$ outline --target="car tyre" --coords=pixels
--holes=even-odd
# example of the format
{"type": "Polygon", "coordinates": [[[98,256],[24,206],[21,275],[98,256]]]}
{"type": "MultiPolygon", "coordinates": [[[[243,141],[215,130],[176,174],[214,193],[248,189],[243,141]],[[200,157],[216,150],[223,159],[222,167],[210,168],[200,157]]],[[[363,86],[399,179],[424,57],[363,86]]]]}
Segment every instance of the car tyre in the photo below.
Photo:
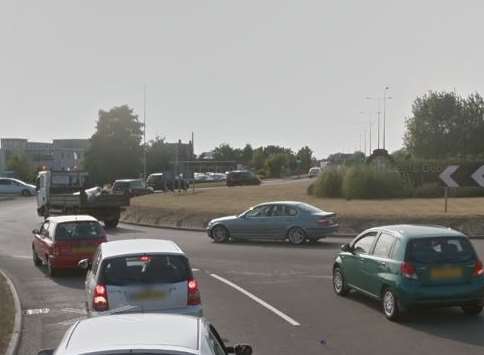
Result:
{"type": "Polygon", "coordinates": [[[21,195],[25,197],[30,197],[32,195],[30,191],[25,189],[26,190],[22,190],[21,195]]]}
{"type": "Polygon", "coordinates": [[[116,228],[119,222],[119,219],[113,219],[115,220],[110,220],[104,221],[105,226],[110,229],[112,229],[116,228]]]}
{"type": "Polygon", "coordinates": [[[348,294],[349,290],[350,290],[346,283],[343,273],[340,267],[336,266],[333,270],[333,276],[332,280],[333,284],[333,288],[336,294],[340,296],[344,296],[348,294]]]}
{"type": "Polygon", "coordinates": [[[383,312],[386,318],[392,321],[395,321],[399,319],[400,315],[400,311],[398,303],[398,300],[395,294],[391,289],[387,288],[382,292],[382,304],[383,312]]]}
{"type": "Polygon", "coordinates": [[[226,227],[225,227],[221,225],[216,225],[212,230],[211,234],[213,239],[215,243],[222,243],[226,242],[229,238],[230,237],[229,232],[226,227]]]}
{"type": "Polygon", "coordinates": [[[305,242],[306,238],[306,234],[302,228],[298,227],[294,227],[289,230],[288,234],[288,238],[289,242],[293,245],[301,245],[305,242]]]}
{"type": "Polygon", "coordinates": [[[33,261],[34,265],[38,267],[41,266],[42,262],[41,259],[40,259],[35,251],[35,250],[32,246],[32,251],[33,261]]]}
{"type": "Polygon", "coordinates": [[[465,314],[473,316],[478,315],[481,313],[483,309],[483,305],[476,304],[474,305],[464,305],[461,307],[463,311],[465,314]]]}
{"type": "Polygon", "coordinates": [[[50,259],[48,257],[47,262],[47,268],[48,274],[50,277],[54,277],[57,276],[57,270],[52,264],[50,259]]]}

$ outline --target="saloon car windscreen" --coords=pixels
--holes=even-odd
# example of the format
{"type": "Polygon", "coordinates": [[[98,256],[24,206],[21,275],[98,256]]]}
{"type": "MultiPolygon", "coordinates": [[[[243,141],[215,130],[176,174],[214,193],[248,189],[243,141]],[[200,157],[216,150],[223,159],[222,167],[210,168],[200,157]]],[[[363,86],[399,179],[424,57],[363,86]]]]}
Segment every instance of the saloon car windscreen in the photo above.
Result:
{"type": "Polygon", "coordinates": [[[188,280],[193,276],[187,260],[184,256],[174,255],[137,255],[135,256],[130,256],[111,258],[104,261],[102,267],[101,278],[103,283],[107,285],[147,284],[176,283],[188,280]]]}

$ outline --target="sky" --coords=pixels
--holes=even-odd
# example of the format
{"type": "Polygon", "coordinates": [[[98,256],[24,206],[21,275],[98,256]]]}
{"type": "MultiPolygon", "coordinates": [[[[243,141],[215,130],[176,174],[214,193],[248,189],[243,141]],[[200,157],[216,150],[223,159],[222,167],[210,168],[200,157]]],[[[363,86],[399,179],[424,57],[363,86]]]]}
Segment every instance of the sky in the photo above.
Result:
{"type": "Polygon", "coordinates": [[[127,103],[143,119],[143,89],[146,84],[146,115],[148,140],[160,135],[170,141],[189,140],[194,131],[196,153],[207,151],[222,143],[243,147],[247,142],[255,146],[274,144],[296,149],[309,145],[320,159],[337,151],[351,152],[360,147],[360,137],[369,132],[369,119],[373,120],[373,149],[376,143],[378,102],[365,97],[382,97],[387,85],[386,126],[386,148],[391,151],[402,147],[406,116],[410,116],[413,100],[431,90],[455,91],[463,95],[484,90],[484,48],[482,44],[484,1],[412,0],[402,1],[246,0],[242,1],[88,0],[1,0],[0,5],[0,137],[22,137],[37,141],[49,141],[55,138],[88,138],[94,133],[98,112],[127,103]]]}

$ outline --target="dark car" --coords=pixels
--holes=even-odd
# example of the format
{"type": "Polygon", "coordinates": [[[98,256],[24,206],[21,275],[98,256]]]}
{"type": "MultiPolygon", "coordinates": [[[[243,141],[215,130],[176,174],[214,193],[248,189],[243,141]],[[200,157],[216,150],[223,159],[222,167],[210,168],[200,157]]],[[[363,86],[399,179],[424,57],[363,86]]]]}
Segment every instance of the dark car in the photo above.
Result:
{"type": "Polygon", "coordinates": [[[112,190],[113,193],[124,194],[130,197],[133,197],[153,193],[153,188],[146,186],[145,182],[141,179],[124,179],[122,180],[117,180],[113,183],[112,190]]]}
{"type": "Polygon", "coordinates": [[[189,182],[182,177],[172,178],[167,175],[168,174],[162,173],[154,173],[149,175],[146,182],[147,186],[151,188],[156,191],[170,191],[182,189],[183,190],[187,190],[189,187],[189,182]]]}
{"type": "Polygon", "coordinates": [[[482,311],[484,302],[484,267],[470,241],[464,234],[448,228],[436,226],[396,225],[369,229],[359,235],[349,244],[343,245],[341,251],[337,256],[333,268],[333,284],[335,292],[343,297],[352,289],[360,292],[381,302],[384,315],[391,320],[396,320],[402,310],[409,309],[419,306],[460,306],[466,314],[475,315],[482,311]]]}
{"type": "Polygon", "coordinates": [[[337,231],[338,227],[335,213],[323,211],[311,205],[301,202],[282,201],[280,202],[271,202],[258,205],[237,216],[231,216],[214,219],[209,222],[207,229],[209,237],[218,243],[224,242],[230,239],[277,240],[283,240],[288,239],[291,244],[296,245],[302,244],[307,240],[312,241],[316,241],[325,237],[337,231]]]}
{"type": "Polygon", "coordinates": [[[232,171],[227,173],[226,180],[226,185],[229,186],[254,185],[260,185],[261,183],[260,179],[256,176],[253,172],[245,170],[235,170],[237,171],[232,171]]]}

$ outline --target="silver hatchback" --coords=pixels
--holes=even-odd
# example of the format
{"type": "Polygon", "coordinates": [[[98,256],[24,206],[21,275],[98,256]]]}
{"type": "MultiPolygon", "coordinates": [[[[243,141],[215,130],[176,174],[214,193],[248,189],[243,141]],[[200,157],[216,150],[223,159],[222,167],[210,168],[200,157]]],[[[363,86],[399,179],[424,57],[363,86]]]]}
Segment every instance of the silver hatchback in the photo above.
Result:
{"type": "Polygon", "coordinates": [[[86,308],[89,316],[109,314],[113,312],[158,312],[184,314],[198,316],[202,315],[201,299],[197,281],[193,277],[189,261],[181,249],[172,241],[148,239],[116,241],[100,244],[91,265],[87,259],[80,262],[81,267],[88,269],[85,285],[86,308]]]}

